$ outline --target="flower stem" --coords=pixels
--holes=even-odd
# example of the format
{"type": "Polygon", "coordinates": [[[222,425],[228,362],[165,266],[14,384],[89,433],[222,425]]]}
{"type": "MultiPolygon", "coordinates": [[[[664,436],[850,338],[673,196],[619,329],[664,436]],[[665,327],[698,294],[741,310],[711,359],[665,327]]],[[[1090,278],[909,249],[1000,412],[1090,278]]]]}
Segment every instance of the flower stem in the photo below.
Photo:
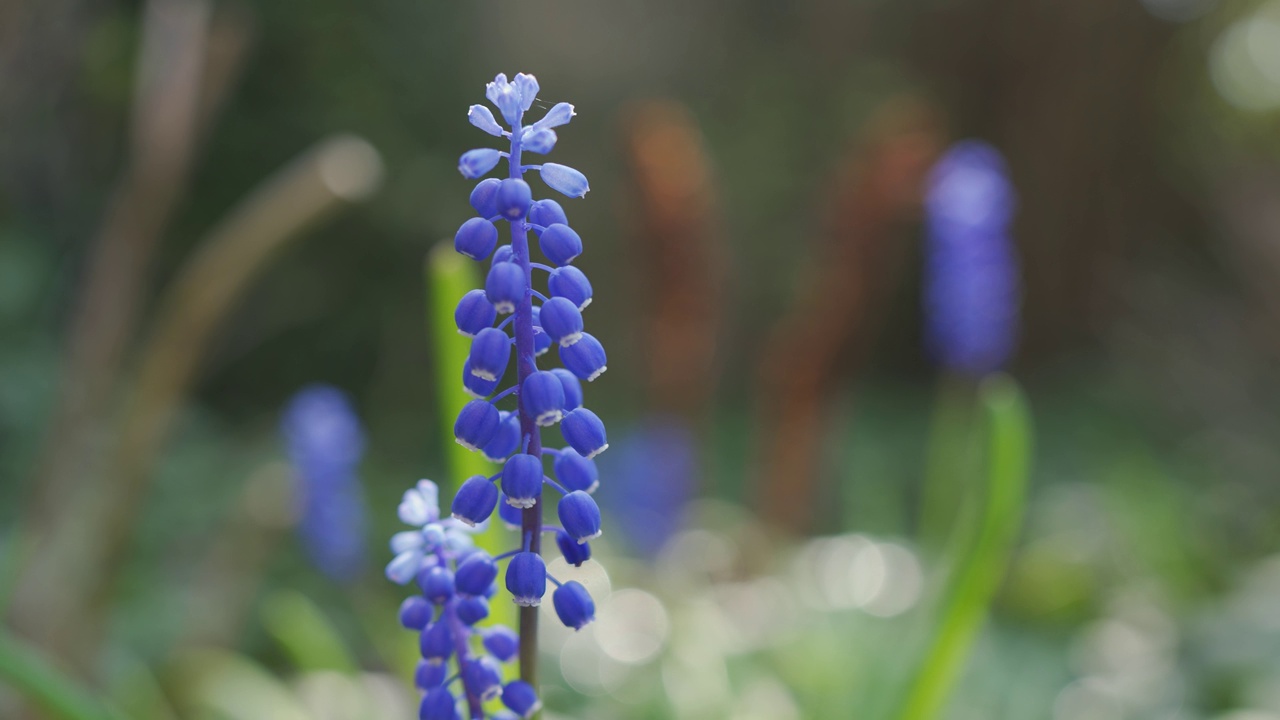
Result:
{"type": "MultiPolygon", "coordinates": [[[[532,270],[527,232],[523,219],[510,222],[513,259],[523,270],[527,290],[516,307],[514,326],[517,361],[517,385],[522,384],[527,377],[536,371],[534,335],[532,321],[532,270]]],[[[521,607],[519,615],[519,631],[520,645],[519,654],[521,679],[537,688],[538,639],[537,635],[538,607],[521,607]]],[[[522,534],[531,538],[529,551],[541,554],[542,506],[539,498],[534,505],[522,511],[522,534]]],[[[534,420],[521,406],[519,413],[522,435],[530,439],[524,452],[541,458],[542,450],[539,429],[534,420]]],[[[522,177],[520,135],[520,122],[515,122],[512,128],[509,164],[509,177],[518,179],[522,177]]]]}

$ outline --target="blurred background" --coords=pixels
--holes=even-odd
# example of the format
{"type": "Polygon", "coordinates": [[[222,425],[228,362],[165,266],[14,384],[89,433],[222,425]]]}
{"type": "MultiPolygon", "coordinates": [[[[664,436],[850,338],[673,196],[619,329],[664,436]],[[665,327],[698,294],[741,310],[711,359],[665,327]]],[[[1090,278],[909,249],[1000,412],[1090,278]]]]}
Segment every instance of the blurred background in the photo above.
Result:
{"type": "Polygon", "coordinates": [[[606,534],[595,561],[573,571],[597,596],[599,622],[576,635],[544,622],[545,717],[1280,720],[1280,57],[1280,3],[1275,0],[968,0],[643,3],[149,0],[6,0],[0,7],[0,679],[2,718],[411,718],[415,639],[395,622],[403,590],[382,578],[399,495],[421,476],[453,488],[462,474],[450,431],[462,354],[449,313],[488,265],[456,261],[447,240],[471,213],[456,157],[487,142],[464,118],[496,72],[537,74],[543,100],[577,106],[553,158],[587,173],[593,192],[564,205],[587,246],[579,265],[596,287],[587,322],[609,351],[609,373],[587,387],[589,403],[609,425],[612,450],[599,458],[606,534]],[[1009,197],[995,252],[943,255],[936,162],[964,139],[994,148],[1009,197]],[[1002,349],[976,366],[947,351],[988,333],[1002,349]]]}

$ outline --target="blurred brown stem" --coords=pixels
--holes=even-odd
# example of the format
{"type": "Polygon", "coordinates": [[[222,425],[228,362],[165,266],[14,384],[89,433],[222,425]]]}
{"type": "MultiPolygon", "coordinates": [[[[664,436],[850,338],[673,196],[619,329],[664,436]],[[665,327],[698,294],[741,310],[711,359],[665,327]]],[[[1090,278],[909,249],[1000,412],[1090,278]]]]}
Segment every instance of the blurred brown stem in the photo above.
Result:
{"type": "Polygon", "coordinates": [[[760,514],[778,528],[802,534],[813,522],[822,467],[822,448],[828,439],[823,419],[841,370],[838,362],[844,349],[853,344],[860,359],[870,344],[869,322],[874,304],[897,279],[902,249],[897,228],[918,206],[923,176],[942,143],[933,109],[913,98],[896,98],[880,108],[832,181],[833,193],[822,206],[829,208],[821,235],[822,245],[814,250],[810,280],[804,284],[789,313],[773,328],[759,372],[763,390],[760,429],[768,439],[757,483],[760,514]]]}

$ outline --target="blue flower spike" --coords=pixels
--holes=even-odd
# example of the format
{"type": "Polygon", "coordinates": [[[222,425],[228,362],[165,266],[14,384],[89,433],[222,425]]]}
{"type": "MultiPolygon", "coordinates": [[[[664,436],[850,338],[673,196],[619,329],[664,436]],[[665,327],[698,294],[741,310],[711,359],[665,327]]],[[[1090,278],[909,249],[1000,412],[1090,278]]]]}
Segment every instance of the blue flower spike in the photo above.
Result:
{"type": "Polygon", "coordinates": [[[467,122],[510,147],[473,149],[460,155],[459,173],[476,182],[468,198],[475,215],[463,221],[453,239],[458,253],[489,265],[483,288],[466,292],[457,305],[454,318],[459,333],[472,339],[463,370],[463,388],[476,398],[460,410],[453,430],[458,443],[503,466],[494,476],[474,475],[459,485],[443,518],[435,484],[424,480],[405,494],[397,513],[411,528],[392,537],[393,558],[385,571],[390,580],[420,590],[401,605],[400,624],[420,633],[421,661],[414,678],[422,694],[419,717],[428,720],[531,718],[543,706],[530,680],[537,670],[521,666],[522,679],[503,684],[502,663],[516,662],[523,645],[529,657],[538,657],[532,614],[522,611],[520,632],[493,623],[489,612],[499,587],[498,574],[515,605],[534,608],[545,600],[548,580],[557,586],[553,599],[557,615],[568,627],[581,628],[594,617],[594,602],[578,582],[562,584],[547,574],[543,553],[544,484],[560,494],[554,541],[569,564],[580,565],[592,557],[589,540],[601,534],[600,510],[589,494],[599,485],[599,473],[591,458],[607,448],[604,424],[584,406],[583,382],[596,379],[607,367],[602,344],[586,330],[582,312],[593,299],[593,289],[584,271],[572,265],[584,252],[583,240],[558,200],[536,197],[525,174],[536,169],[544,186],[569,198],[582,198],[590,188],[583,172],[554,162],[525,166],[527,155],[553,153],[559,139],[557,128],[567,125],[576,113],[571,103],[554,103],[540,120],[525,120],[542,90],[534,76],[520,72],[511,79],[501,73],[484,87],[488,105],[471,105],[467,122]],[[520,531],[514,550],[494,556],[474,546],[470,533],[487,527],[495,511],[503,524],[520,531]],[[568,448],[544,451],[542,433],[558,424],[568,448]],[[562,367],[538,367],[553,346],[562,367]],[[543,454],[550,455],[556,480],[547,477],[543,454]],[[484,177],[507,160],[498,177],[484,177]],[[545,296],[537,289],[545,279],[545,296]],[[500,696],[506,709],[495,707],[500,696]]]}
{"type": "Polygon", "coordinates": [[[1010,228],[1017,200],[1007,167],[999,151],[985,143],[970,140],[956,143],[935,163],[928,176],[926,196],[926,245],[924,282],[925,336],[929,351],[944,369],[978,378],[1006,366],[1016,347],[1020,294],[1019,263],[1010,228]]]}

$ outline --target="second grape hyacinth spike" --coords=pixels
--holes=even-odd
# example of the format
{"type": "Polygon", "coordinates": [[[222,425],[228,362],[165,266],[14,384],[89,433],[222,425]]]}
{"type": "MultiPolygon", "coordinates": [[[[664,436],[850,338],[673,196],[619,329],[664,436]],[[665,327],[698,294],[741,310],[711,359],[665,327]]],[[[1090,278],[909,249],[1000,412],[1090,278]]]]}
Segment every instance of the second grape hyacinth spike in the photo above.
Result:
{"type": "Polygon", "coordinates": [[[440,517],[434,484],[424,481],[406,493],[400,508],[400,518],[417,529],[395,535],[387,577],[403,585],[415,580],[421,592],[407,599],[401,611],[402,624],[421,633],[422,663],[417,674],[423,719],[532,717],[542,707],[537,692],[537,618],[549,581],[555,588],[553,606],[562,623],[576,631],[594,619],[595,603],[583,585],[549,576],[542,554],[546,487],[560,496],[558,545],[568,564],[577,566],[591,559],[590,541],[601,534],[600,512],[592,495],[599,483],[593,457],[608,447],[603,421],[583,405],[583,383],[597,380],[606,369],[604,345],[584,330],[583,312],[592,299],[593,290],[585,274],[575,265],[586,245],[558,201],[537,197],[524,175],[535,169],[543,185],[569,198],[582,198],[590,188],[584,173],[562,164],[522,165],[523,152],[548,154],[559,139],[554,129],[568,124],[574,115],[573,105],[558,102],[538,121],[526,124],[525,116],[541,90],[535,77],[521,72],[509,81],[503,73],[486,85],[485,95],[496,110],[476,104],[467,112],[470,123],[490,136],[509,140],[507,149],[478,148],[463,153],[458,166],[463,177],[479,180],[468,199],[477,216],[464,220],[455,234],[455,249],[464,256],[487,263],[485,285],[461,297],[455,317],[459,332],[473,339],[462,382],[474,399],[461,410],[454,427],[456,442],[502,466],[493,477],[474,476],[461,483],[446,520],[440,517]],[[501,521],[520,531],[515,548],[495,558],[472,546],[469,532],[484,528],[496,512],[501,521]],[[480,627],[502,584],[520,609],[519,634],[500,626],[480,627]],[[519,658],[521,679],[503,685],[498,664],[519,658]],[[559,425],[567,448],[544,448],[542,434],[559,425]],[[538,360],[555,345],[564,368],[538,368],[538,360]],[[547,265],[531,258],[531,232],[547,265]],[[507,160],[504,178],[483,177],[507,160]],[[506,710],[486,711],[498,697],[506,710]],[[509,241],[502,242],[499,226],[505,222],[509,241]],[[507,372],[514,356],[515,374],[507,372]],[[442,670],[452,662],[457,672],[442,670]]]}

